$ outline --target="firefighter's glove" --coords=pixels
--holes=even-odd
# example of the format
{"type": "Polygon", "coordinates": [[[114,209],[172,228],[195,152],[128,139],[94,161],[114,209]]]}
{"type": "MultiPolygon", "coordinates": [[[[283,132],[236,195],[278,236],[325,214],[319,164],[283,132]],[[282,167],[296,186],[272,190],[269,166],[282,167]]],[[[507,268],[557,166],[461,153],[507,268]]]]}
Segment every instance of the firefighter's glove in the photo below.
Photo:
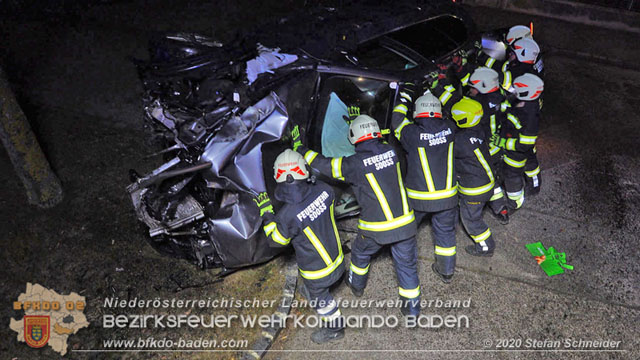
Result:
{"type": "Polygon", "coordinates": [[[274,212],[272,204],[267,192],[262,192],[258,194],[258,196],[253,199],[259,209],[261,218],[262,217],[267,213],[274,214],[274,212]]]}
{"type": "Polygon", "coordinates": [[[297,124],[291,131],[290,133],[292,140],[292,145],[293,151],[297,151],[298,148],[302,145],[299,127],[297,124]]]}
{"type": "Polygon", "coordinates": [[[356,106],[349,106],[347,109],[348,115],[343,115],[343,119],[349,124],[356,118],[360,115],[360,107],[356,106]]]}
{"type": "Polygon", "coordinates": [[[446,74],[441,71],[433,71],[426,76],[424,87],[431,90],[436,88],[439,84],[439,80],[446,78],[446,74]]]}
{"type": "Polygon", "coordinates": [[[505,138],[500,137],[496,135],[494,136],[496,137],[492,138],[492,144],[497,147],[504,149],[506,149],[506,145],[507,139],[505,138]]]}

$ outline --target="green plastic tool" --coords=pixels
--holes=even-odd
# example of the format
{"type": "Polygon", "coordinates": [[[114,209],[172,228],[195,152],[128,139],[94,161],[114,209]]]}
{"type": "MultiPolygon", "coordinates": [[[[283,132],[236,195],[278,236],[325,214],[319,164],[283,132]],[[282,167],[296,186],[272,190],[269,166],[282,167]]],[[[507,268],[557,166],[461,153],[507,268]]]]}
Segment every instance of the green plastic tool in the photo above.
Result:
{"type": "Polygon", "coordinates": [[[551,276],[564,273],[566,269],[573,270],[573,266],[566,264],[566,257],[565,253],[558,253],[552,246],[547,250],[541,242],[529,244],[525,246],[536,259],[541,267],[549,277],[551,276]]]}

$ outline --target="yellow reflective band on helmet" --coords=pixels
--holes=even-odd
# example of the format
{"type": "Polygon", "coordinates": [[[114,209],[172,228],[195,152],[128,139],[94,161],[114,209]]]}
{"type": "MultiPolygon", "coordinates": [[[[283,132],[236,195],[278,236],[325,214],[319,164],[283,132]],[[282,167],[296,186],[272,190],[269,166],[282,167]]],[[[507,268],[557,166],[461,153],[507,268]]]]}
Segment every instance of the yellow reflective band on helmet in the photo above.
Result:
{"type": "Polygon", "coordinates": [[[526,159],[519,161],[514,160],[505,155],[503,159],[506,164],[512,167],[520,168],[525,166],[526,160],[526,159]]]}
{"type": "Polygon", "coordinates": [[[539,165],[536,169],[529,171],[525,171],[525,174],[529,177],[533,177],[539,174],[540,172],[540,170],[539,165]]]}
{"type": "Polygon", "coordinates": [[[489,146],[489,151],[491,156],[493,156],[498,153],[499,153],[501,149],[500,148],[495,146],[491,144],[489,146]]]}
{"type": "Polygon", "coordinates": [[[419,156],[422,167],[423,172],[427,186],[429,192],[435,192],[435,188],[429,166],[428,161],[426,154],[426,152],[424,147],[418,147],[419,156]]]}
{"type": "Polygon", "coordinates": [[[398,140],[402,139],[401,138],[401,133],[404,127],[412,123],[406,118],[405,118],[396,129],[394,132],[395,135],[398,140]]]}
{"type": "Polygon", "coordinates": [[[319,279],[327,276],[333,272],[344,260],[344,255],[340,249],[340,253],[335,261],[325,268],[320,270],[314,271],[305,271],[299,268],[299,271],[302,277],[310,280],[319,279]]]}
{"type": "Polygon", "coordinates": [[[332,261],[329,255],[324,247],[311,228],[308,225],[303,231],[314,247],[325,263],[326,265],[330,265],[332,261]]]}
{"type": "Polygon", "coordinates": [[[420,294],[420,286],[419,286],[414,289],[406,289],[399,287],[399,295],[403,297],[408,299],[412,299],[416,298],[421,295],[420,294]]]}
{"type": "Polygon", "coordinates": [[[507,150],[509,150],[513,151],[517,148],[515,148],[516,142],[517,140],[514,138],[509,138],[508,140],[507,138],[506,146],[505,146],[507,150]]]}
{"type": "Polygon", "coordinates": [[[438,246],[435,246],[435,253],[436,255],[445,256],[454,256],[456,253],[456,248],[455,246],[446,248],[438,246]]]}
{"type": "Polygon", "coordinates": [[[406,115],[408,111],[408,109],[406,105],[402,104],[398,104],[394,109],[393,111],[396,112],[400,113],[404,115],[406,115]]]}
{"type": "Polygon", "coordinates": [[[359,220],[358,228],[364,230],[376,232],[387,231],[393,230],[412,223],[415,219],[413,209],[409,213],[396,218],[389,221],[373,222],[363,221],[365,220],[359,220]]]}
{"type": "Polygon", "coordinates": [[[495,134],[497,130],[496,119],[495,113],[490,116],[490,128],[491,134],[495,134]]]}
{"type": "Polygon", "coordinates": [[[492,67],[494,64],[496,60],[493,58],[489,57],[485,63],[485,66],[489,68],[493,68],[492,67]]]}
{"type": "Polygon", "coordinates": [[[398,178],[399,187],[401,195],[402,202],[403,208],[403,214],[407,214],[409,211],[409,207],[405,188],[404,188],[401,171],[400,165],[399,161],[396,165],[398,178]]]}
{"type": "Polygon", "coordinates": [[[447,181],[446,185],[447,189],[449,189],[453,187],[453,168],[454,146],[454,142],[452,141],[449,145],[448,151],[447,172],[447,181]]]}
{"type": "Polygon", "coordinates": [[[273,231],[271,235],[272,240],[278,243],[283,245],[287,245],[289,244],[291,239],[289,238],[284,237],[279,231],[276,224],[276,226],[274,226],[273,231]]]}
{"type": "Polygon", "coordinates": [[[388,221],[393,219],[393,215],[385,196],[376,179],[373,173],[366,173],[366,177],[371,187],[375,194],[387,221],[388,221]]]}
{"type": "Polygon", "coordinates": [[[490,229],[487,229],[486,231],[481,234],[477,235],[471,235],[471,236],[475,242],[480,242],[484,241],[490,237],[491,236],[491,232],[490,229]]]}
{"type": "Polygon", "coordinates": [[[342,162],[343,157],[338,157],[340,158],[334,158],[331,160],[332,172],[332,176],[337,179],[341,180],[345,180],[342,174],[342,168],[341,170],[342,162]]]}
{"type": "Polygon", "coordinates": [[[508,113],[507,118],[514,126],[518,130],[522,128],[522,126],[517,117],[511,114],[509,114],[508,113]]]}
{"type": "Polygon", "coordinates": [[[356,274],[362,276],[367,274],[369,270],[370,266],[370,264],[365,267],[367,268],[361,268],[356,266],[352,263],[351,262],[350,267],[351,271],[356,274]]]}
{"type": "Polygon", "coordinates": [[[321,319],[326,322],[330,322],[335,320],[341,316],[341,313],[339,309],[337,311],[332,314],[328,316],[322,317],[321,319]]]}
{"type": "Polygon", "coordinates": [[[461,84],[464,86],[466,86],[471,75],[472,74],[468,73],[461,79],[460,80],[461,84]]]}
{"type": "Polygon", "coordinates": [[[536,141],[537,137],[538,136],[529,136],[521,134],[519,136],[519,140],[521,144],[534,145],[536,141]]]}
{"type": "Polygon", "coordinates": [[[315,159],[318,154],[317,152],[310,150],[309,150],[305,153],[304,157],[308,164],[310,165],[314,159],[315,159]]]}

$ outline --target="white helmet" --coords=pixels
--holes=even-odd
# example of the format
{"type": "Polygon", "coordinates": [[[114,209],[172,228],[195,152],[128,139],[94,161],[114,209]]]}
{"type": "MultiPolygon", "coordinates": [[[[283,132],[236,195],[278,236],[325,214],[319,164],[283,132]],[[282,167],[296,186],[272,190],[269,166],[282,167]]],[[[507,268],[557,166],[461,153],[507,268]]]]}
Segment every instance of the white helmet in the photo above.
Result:
{"type": "Polygon", "coordinates": [[[544,83],[542,79],[534,74],[527,73],[514,79],[513,86],[515,90],[517,98],[520,100],[530,101],[539,98],[544,89],[544,83]]]}
{"type": "Polygon", "coordinates": [[[506,40],[508,45],[513,45],[514,42],[523,38],[532,38],[531,31],[529,27],[522,25],[517,25],[510,28],[506,36],[506,40]]]}
{"type": "Polygon", "coordinates": [[[379,126],[376,120],[371,117],[367,115],[360,115],[351,122],[349,129],[349,135],[348,137],[351,144],[356,144],[363,141],[376,138],[381,138],[382,136],[379,126]]]}
{"type": "Polygon", "coordinates": [[[277,183],[290,182],[293,180],[303,180],[309,178],[309,172],[307,168],[307,163],[302,155],[290,149],[286,149],[285,151],[278,155],[274,163],[274,178],[277,183]],[[290,175],[292,180],[288,180],[290,175]]]}
{"type": "Polygon", "coordinates": [[[424,95],[418,98],[415,103],[414,118],[418,118],[435,117],[442,118],[441,104],[440,100],[430,92],[428,90],[424,95]]]}
{"type": "Polygon", "coordinates": [[[480,67],[475,70],[472,74],[469,80],[470,86],[478,90],[480,93],[485,94],[498,90],[499,86],[499,76],[496,71],[486,67],[480,67]]]}
{"type": "Polygon", "coordinates": [[[518,60],[523,63],[527,63],[534,64],[540,52],[540,48],[534,40],[530,38],[524,38],[516,41],[513,45],[513,50],[518,60]]]}

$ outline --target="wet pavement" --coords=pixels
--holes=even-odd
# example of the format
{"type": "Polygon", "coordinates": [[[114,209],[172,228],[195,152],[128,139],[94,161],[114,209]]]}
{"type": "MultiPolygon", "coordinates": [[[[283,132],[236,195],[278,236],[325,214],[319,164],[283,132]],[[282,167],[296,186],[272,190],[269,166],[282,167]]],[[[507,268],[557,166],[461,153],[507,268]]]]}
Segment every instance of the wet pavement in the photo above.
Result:
{"type": "MultiPolygon", "coordinates": [[[[640,311],[640,256],[637,244],[640,232],[640,117],[640,73],[635,62],[639,54],[636,35],[535,17],[535,38],[544,46],[546,71],[545,106],[538,147],[543,179],[543,193],[527,202],[506,227],[485,214],[499,247],[492,259],[473,259],[461,249],[471,242],[462,229],[458,228],[458,268],[452,285],[442,284],[430,269],[433,253],[429,224],[421,225],[419,237],[422,298],[435,300],[424,314],[467,316],[469,328],[411,329],[403,328],[349,329],[345,338],[328,346],[315,345],[308,339],[312,329],[287,329],[275,343],[268,359],[328,358],[407,359],[437,358],[520,359],[638,359],[640,311]],[[542,352],[519,345],[514,353],[496,348],[499,342],[527,341],[606,340],[620,341],[619,352],[542,352]],[[550,278],[544,274],[523,245],[538,241],[566,253],[575,270],[550,278]],[[436,300],[471,300],[468,308],[450,309],[436,306],[436,300]]],[[[150,170],[155,164],[141,158],[152,150],[144,144],[141,123],[141,87],[128,56],[142,56],[153,30],[215,31],[220,38],[233,37],[231,30],[252,20],[256,13],[283,13],[292,2],[241,2],[222,8],[198,3],[185,7],[180,1],[165,1],[162,8],[146,2],[124,1],[85,9],[73,24],[56,22],[45,17],[13,18],[0,25],[4,38],[0,56],[28,117],[65,189],[65,201],[53,210],[40,210],[26,206],[26,197],[5,152],[0,152],[0,228],[3,233],[0,255],[0,298],[5,309],[0,314],[2,325],[19,314],[10,310],[10,304],[24,289],[26,282],[36,282],[64,293],[75,291],[88,298],[87,318],[96,324],[101,317],[101,299],[111,294],[123,297],[280,296],[279,262],[242,272],[221,283],[212,283],[214,272],[200,271],[189,263],[160,256],[145,241],[145,229],[137,222],[125,190],[128,169],[150,170]],[[245,12],[244,7],[254,5],[254,12],[245,12]]],[[[374,261],[364,299],[396,299],[397,287],[389,254],[383,251],[374,261]]],[[[478,8],[471,10],[481,30],[530,21],[525,15],[478,8]]],[[[33,358],[34,351],[16,341],[8,326],[0,326],[2,353],[21,358],[33,358]]],[[[95,325],[74,335],[69,342],[71,348],[88,348],[109,334],[95,325]]],[[[398,308],[358,308],[343,309],[344,315],[400,315],[398,308]]],[[[229,358],[237,354],[169,354],[167,358],[229,358]]],[[[344,240],[354,237],[355,220],[340,222],[344,240]]],[[[349,301],[355,298],[341,285],[335,295],[349,301]]],[[[106,358],[102,355],[87,356],[71,352],[70,358],[106,358]]],[[[57,356],[50,349],[45,357],[57,356]]],[[[122,331],[117,336],[136,334],[122,331]]]]}

